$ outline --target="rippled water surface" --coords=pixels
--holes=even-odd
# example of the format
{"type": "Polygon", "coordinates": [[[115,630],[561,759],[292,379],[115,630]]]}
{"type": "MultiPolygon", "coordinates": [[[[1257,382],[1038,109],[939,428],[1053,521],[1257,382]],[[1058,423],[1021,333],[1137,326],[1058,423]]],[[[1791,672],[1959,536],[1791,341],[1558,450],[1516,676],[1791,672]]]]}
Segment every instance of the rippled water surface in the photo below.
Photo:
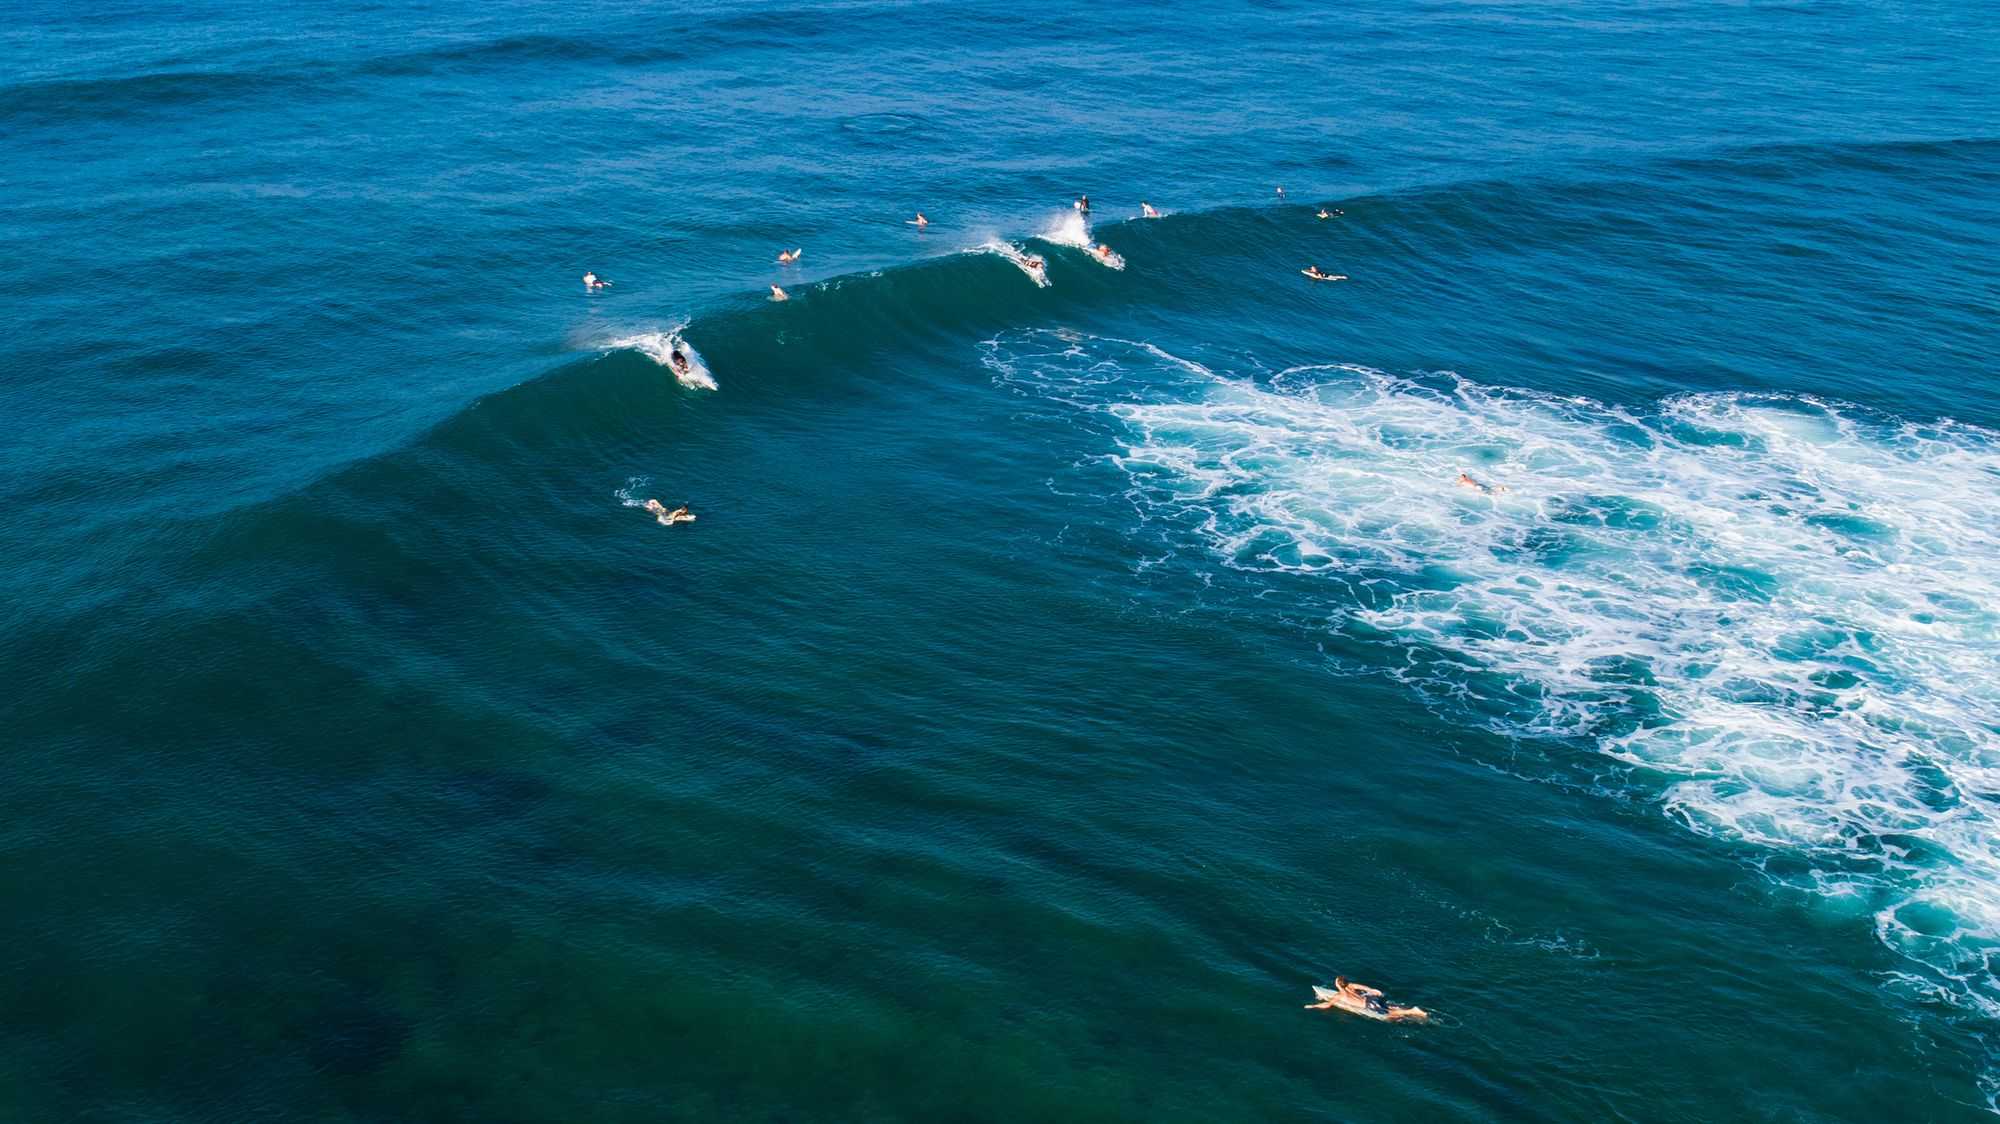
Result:
{"type": "Polygon", "coordinates": [[[1977,4],[1179,4],[1081,10],[986,4],[61,5],[31,0],[0,16],[0,392],[15,431],[0,447],[7,781],[0,793],[0,1116],[9,1119],[1987,1119],[2000,1085],[2000,235],[2000,18],[1977,4]],[[1300,1010],[1337,973],[1436,1012],[1422,1028],[1300,1010]],[[699,516],[666,528],[638,505],[655,497],[699,516]]]}

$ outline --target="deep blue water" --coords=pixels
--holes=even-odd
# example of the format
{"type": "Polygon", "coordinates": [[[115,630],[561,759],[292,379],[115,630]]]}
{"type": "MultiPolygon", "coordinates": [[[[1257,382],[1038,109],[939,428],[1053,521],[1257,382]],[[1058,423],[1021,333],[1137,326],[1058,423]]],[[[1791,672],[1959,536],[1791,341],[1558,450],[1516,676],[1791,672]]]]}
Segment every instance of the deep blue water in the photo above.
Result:
{"type": "Polygon", "coordinates": [[[5,779],[0,801],[0,1119],[160,1119],[1986,1119],[2000,1081],[2000,232],[2000,14],[1988,6],[1886,4],[954,4],[29,4],[0,13],[0,399],[15,422],[0,450],[5,779]],[[1421,1028],[1299,1009],[1343,972],[1437,1013],[1421,1028]],[[691,502],[697,523],[660,527],[637,504],[691,502]]]}

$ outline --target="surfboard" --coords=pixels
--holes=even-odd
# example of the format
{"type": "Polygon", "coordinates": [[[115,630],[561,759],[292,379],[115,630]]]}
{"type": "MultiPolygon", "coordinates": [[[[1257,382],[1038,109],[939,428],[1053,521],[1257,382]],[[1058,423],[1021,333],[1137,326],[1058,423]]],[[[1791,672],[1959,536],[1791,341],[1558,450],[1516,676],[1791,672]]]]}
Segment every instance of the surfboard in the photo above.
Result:
{"type": "Polygon", "coordinates": [[[664,525],[694,521],[697,517],[692,514],[669,514],[660,515],[657,521],[664,525]]]}

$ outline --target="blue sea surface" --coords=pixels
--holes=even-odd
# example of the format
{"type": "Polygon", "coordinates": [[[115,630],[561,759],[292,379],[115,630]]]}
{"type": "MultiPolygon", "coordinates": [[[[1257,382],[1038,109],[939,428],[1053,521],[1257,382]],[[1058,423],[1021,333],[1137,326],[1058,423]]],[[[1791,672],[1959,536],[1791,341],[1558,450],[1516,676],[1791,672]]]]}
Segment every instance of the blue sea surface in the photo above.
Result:
{"type": "Polygon", "coordinates": [[[1082,9],[1018,3],[23,3],[0,12],[0,406],[0,659],[0,1120],[1981,1120],[2000,1094],[2000,8],[1953,3],[1151,3],[1082,9]],[[1433,1012],[1423,1026],[1300,1009],[1338,974],[1433,1012]],[[699,519],[663,527],[640,505],[655,497],[699,519]]]}

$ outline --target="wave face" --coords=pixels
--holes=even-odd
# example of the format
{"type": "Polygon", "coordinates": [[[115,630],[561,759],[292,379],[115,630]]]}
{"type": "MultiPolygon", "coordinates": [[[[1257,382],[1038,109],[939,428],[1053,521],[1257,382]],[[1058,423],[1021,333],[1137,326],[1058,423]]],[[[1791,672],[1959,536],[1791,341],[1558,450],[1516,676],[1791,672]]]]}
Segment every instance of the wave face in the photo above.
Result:
{"type": "Polygon", "coordinates": [[[1404,378],[1353,366],[1302,366],[1255,378],[1216,371],[1146,344],[1035,331],[990,342],[987,361],[1003,382],[1084,410],[1105,430],[1141,535],[1171,551],[1187,550],[1305,598],[1290,615],[1388,651],[1381,665],[1451,714],[1516,738],[1588,745],[1691,831],[1752,849],[1773,876],[1873,911],[1880,936],[1926,981],[1990,1015],[2000,1012],[1988,959],[2000,950],[2000,681],[2000,432],[1950,422],[1914,423],[1811,397],[1731,394],[1678,395],[1643,411],[1442,375],[1404,378]],[[1492,490],[1454,486],[1461,471],[1492,490]]]}

